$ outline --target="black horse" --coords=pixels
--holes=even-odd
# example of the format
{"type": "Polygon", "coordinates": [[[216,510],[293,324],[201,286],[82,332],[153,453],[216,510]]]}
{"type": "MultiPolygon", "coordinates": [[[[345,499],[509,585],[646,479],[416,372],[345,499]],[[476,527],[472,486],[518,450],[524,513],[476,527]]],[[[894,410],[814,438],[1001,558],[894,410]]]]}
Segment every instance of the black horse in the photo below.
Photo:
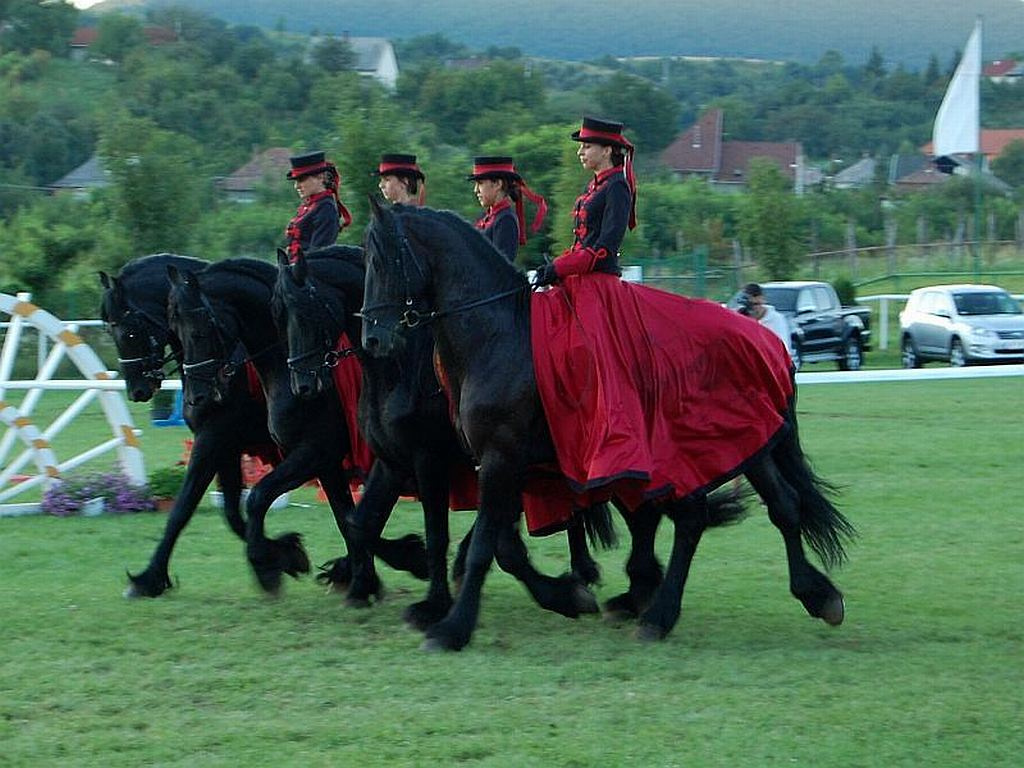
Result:
{"type": "MultiPolygon", "coordinates": [[[[240,494],[242,486],[241,455],[273,444],[267,428],[265,399],[250,395],[243,376],[231,382],[231,391],[223,401],[201,409],[186,403],[184,410],[185,421],[195,437],[182,487],[169,514],[162,537],[143,572],[136,574],[128,573],[129,584],[125,591],[125,597],[157,597],[172,586],[168,572],[169,561],[176,542],[215,475],[219,478],[224,500],[224,516],[232,531],[244,541],[245,524],[240,511],[240,494]]],[[[149,401],[160,388],[167,362],[182,363],[181,343],[168,327],[166,308],[168,292],[167,266],[196,271],[204,269],[209,263],[198,259],[171,254],[156,254],[136,259],[125,265],[117,277],[100,272],[100,281],[104,288],[100,314],[111,334],[118,352],[118,362],[130,400],[137,402],[149,401]]]]}
{"type": "MultiPolygon", "coordinates": [[[[480,505],[463,585],[450,614],[428,631],[428,643],[435,647],[458,650],[468,643],[477,621],[482,586],[501,531],[516,523],[527,466],[554,458],[552,444],[537,386],[531,352],[529,289],[524,275],[501,258],[467,222],[448,212],[398,207],[386,210],[372,200],[373,216],[366,237],[367,274],[363,310],[363,346],[369,354],[386,355],[404,336],[408,326],[431,322],[442,362],[450,377],[463,430],[479,463],[480,505]]],[[[828,567],[845,558],[842,538],[853,534],[853,528],[828,500],[801,452],[792,408],[788,427],[740,468],[767,505],[771,521],[782,531],[789,563],[790,589],[810,614],[836,626],[844,619],[842,593],[805,558],[802,535],[828,567]]],[[[663,638],[676,623],[689,565],[703,531],[708,527],[707,496],[697,491],[682,500],[660,503],[659,507],[674,523],[673,549],[665,578],[640,618],[639,635],[650,638],[663,638]]]]}
{"type": "MultiPolygon", "coordinates": [[[[293,576],[309,571],[309,562],[298,533],[291,532],[270,540],[265,535],[265,517],[272,500],[314,478],[319,480],[350,553],[353,549],[346,519],[354,506],[343,463],[351,448],[340,401],[333,393],[311,399],[298,398],[291,393],[285,348],[278,336],[270,310],[277,270],[272,264],[252,259],[232,259],[216,263],[199,273],[168,267],[171,289],[168,298],[169,325],[183,342],[185,401],[195,408],[226,399],[241,364],[231,356],[238,342],[246,349],[246,361],[253,364],[267,398],[267,426],[282,455],[281,461],[251,489],[246,506],[246,552],[260,586],[267,591],[278,590],[283,572],[293,576]]],[[[422,540],[411,534],[397,541],[382,541],[375,551],[389,564],[425,579],[426,567],[422,540]]],[[[348,602],[363,604],[382,589],[371,563],[349,583],[348,602]]],[[[341,559],[334,564],[334,583],[347,582],[348,564],[341,559]]]]}
{"type": "MultiPolygon", "coordinates": [[[[453,603],[447,580],[448,514],[452,478],[467,480],[475,495],[475,470],[450,421],[448,400],[438,383],[433,366],[433,335],[426,327],[409,333],[400,355],[392,358],[364,358],[363,381],[359,402],[359,424],[374,451],[376,459],[355,516],[362,524],[353,532],[372,550],[401,492],[416,491],[424,513],[430,583],[426,599],[407,608],[405,621],[422,630],[444,618],[453,603]]],[[[339,358],[337,341],[342,333],[350,330],[346,310],[363,299],[363,249],[346,246],[333,246],[298,256],[292,264],[286,252],[279,250],[279,273],[273,305],[278,324],[287,333],[292,389],[299,396],[314,397],[333,387],[331,371],[339,358]]],[[[569,616],[598,610],[593,596],[577,584],[592,584],[600,573],[586,546],[586,523],[594,538],[608,545],[613,537],[605,508],[590,510],[570,527],[572,575],[553,580],[537,573],[529,564],[518,535],[509,535],[513,557],[497,552],[500,566],[522,580],[541,605],[569,616]]]]}

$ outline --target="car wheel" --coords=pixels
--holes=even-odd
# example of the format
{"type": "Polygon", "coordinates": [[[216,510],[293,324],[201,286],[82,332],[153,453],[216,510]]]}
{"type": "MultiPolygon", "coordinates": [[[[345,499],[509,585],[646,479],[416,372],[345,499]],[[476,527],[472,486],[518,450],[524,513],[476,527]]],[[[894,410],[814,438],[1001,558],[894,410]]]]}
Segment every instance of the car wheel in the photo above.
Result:
{"type": "Polygon", "coordinates": [[[841,357],[838,363],[839,370],[857,371],[862,367],[863,357],[860,339],[858,336],[850,336],[844,344],[841,357]]]}
{"type": "Polygon", "coordinates": [[[949,360],[952,367],[961,367],[965,366],[967,362],[962,343],[960,339],[954,338],[951,344],[949,360]]]}
{"type": "Polygon", "coordinates": [[[921,367],[921,361],[918,356],[913,341],[909,336],[905,336],[902,341],[901,348],[901,357],[902,367],[906,369],[915,369],[921,367]]]}
{"type": "Polygon", "coordinates": [[[802,366],[802,354],[799,343],[794,339],[792,343],[791,360],[795,371],[799,371],[802,366]]]}
{"type": "Polygon", "coordinates": [[[949,365],[955,368],[964,368],[967,364],[967,355],[964,354],[964,342],[958,339],[953,339],[949,347],[949,365]]]}

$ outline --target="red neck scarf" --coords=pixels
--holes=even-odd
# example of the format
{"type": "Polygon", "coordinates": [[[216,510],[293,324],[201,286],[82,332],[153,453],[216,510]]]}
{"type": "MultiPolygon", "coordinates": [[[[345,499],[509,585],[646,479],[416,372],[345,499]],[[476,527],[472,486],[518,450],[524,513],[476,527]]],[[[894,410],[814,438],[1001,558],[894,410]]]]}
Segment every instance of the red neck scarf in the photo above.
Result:
{"type": "Polygon", "coordinates": [[[485,215],[476,221],[476,227],[482,230],[489,228],[498,214],[502,211],[511,207],[511,201],[506,197],[497,203],[489,207],[485,215]]]}

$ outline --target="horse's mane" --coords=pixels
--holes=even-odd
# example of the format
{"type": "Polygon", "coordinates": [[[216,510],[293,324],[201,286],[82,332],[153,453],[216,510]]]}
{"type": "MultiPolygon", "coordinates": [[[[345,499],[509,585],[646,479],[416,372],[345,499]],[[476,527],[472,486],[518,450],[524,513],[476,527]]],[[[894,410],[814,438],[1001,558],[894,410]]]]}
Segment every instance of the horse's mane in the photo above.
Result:
{"type": "MultiPolygon", "coordinates": [[[[517,299],[517,307],[521,312],[528,307],[529,295],[525,273],[512,263],[488,241],[478,229],[457,213],[449,210],[433,209],[425,207],[395,206],[392,211],[400,220],[412,241],[440,242],[449,254],[455,253],[459,244],[469,251],[468,263],[485,265],[488,273],[495,276],[498,284],[510,288],[520,285],[524,288],[522,296],[517,299]]],[[[375,217],[371,228],[378,225],[375,217]]]]}
{"type": "Polygon", "coordinates": [[[441,238],[448,239],[453,237],[466,246],[475,258],[485,260],[491,268],[513,274],[522,275],[521,271],[507,260],[483,235],[480,230],[454,211],[424,207],[400,206],[391,210],[412,233],[417,233],[427,238],[441,238]]]}
{"type": "Polygon", "coordinates": [[[358,308],[361,303],[365,279],[365,269],[362,259],[362,249],[356,249],[359,253],[359,262],[336,258],[319,258],[308,263],[309,272],[314,278],[327,284],[342,294],[347,307],[353,311],[358,308]]]}
{"type": "Polygon", "coordinates": [[[204,289],[210,288],[217,289],[229,286],[240,277],[249,279],[259,283],[271,290],[276,279],[277,270],[276,266],[266,261],[245,257],[236,257],[212,263],[202,271],[201,283],[204,289]]]}
{"type": "Polygon", "coordinates": [[[163,252],[139,257],[130,261],[123,266],[118,275],[121,280],[145,279],[152,275],[165,282],[167,281],[166,265],[172,264],[199,271],[209,266],[209,262],[196,258],[167,252],[163,252]]]}
{"type": "MultiPolygon", "coordinates": [[[[163,317],[166,305],[166,298],[169,287],[167,272],[167,266],[172,264],[177,267],[199,272],[209,266],[209,262],[195,258],[166,252],[139,257],[125,264],[117,275],[117,280],[125,292],[125,299],[129,306],[134,306],[147,312],[153,317],[163,317]]],[[[100,312],[103,319],[108,320],[116,316],[121,309],[118,291],[105,290],[102,295],[100,312]]]]}

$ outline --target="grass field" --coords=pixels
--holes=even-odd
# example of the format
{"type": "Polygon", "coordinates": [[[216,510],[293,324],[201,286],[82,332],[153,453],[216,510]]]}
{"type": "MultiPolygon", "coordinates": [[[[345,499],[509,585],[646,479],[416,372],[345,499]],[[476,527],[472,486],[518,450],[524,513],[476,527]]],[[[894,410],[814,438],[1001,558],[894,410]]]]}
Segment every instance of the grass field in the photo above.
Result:
{"type": "MultiPolygon", "coordinates": [[[[847,622],[835,629],[810,619],[788,594],[781,540],[759,508],[743,525],[707,534],[695,559],[679,625],[663,644],[640,644],[630,629],[590,617],[574,621],[541,612],[511,578],[494,570],[486,586],[481,623],[471,645],[460,654],[430,655],[417,650],[421,636],[401,626],[401,610],[422,595],[423,585],[382,566],[388,594],[370,610],[350,609],[306,579],[288,583],[278,600],[259,595],[244,562],[243,549],[211,509],[203,509],[183,536],[171,567],[180,587],[159,600],[129,602],[120,598],[125,568],[141,570],[163,526],[163,516],[0,519],[0,608],[4,638],[0,668],[0,766],[808,766],[1018,766],[1024,754],[1024,523],[1021,519],[1024,389],[1019,378],[803,387],[799,397],[802,442],[822,475],[844,487],[840,504],[862,534],[835,580],[847,597],[847,622]]],[[[335,555],[338,539],[328,512],[317,505],[270,513],[270,531],[300,530],[316,562],[335,555]]],[[[537,565],[551,573],[566,568],[564,538],[531,540],[537,565]]],[[[624,588],[622,549],[603,553],[602,600],[624,588]]],[[[418,511],[403,504],[388,531],[397,535],[419,527],[418,511]]],[[[180,435],[158,434],[167,457],[180,452],[180,435]]],[[[452,528],[464,532],[470,518],[459,513],[452,528]]]]}

